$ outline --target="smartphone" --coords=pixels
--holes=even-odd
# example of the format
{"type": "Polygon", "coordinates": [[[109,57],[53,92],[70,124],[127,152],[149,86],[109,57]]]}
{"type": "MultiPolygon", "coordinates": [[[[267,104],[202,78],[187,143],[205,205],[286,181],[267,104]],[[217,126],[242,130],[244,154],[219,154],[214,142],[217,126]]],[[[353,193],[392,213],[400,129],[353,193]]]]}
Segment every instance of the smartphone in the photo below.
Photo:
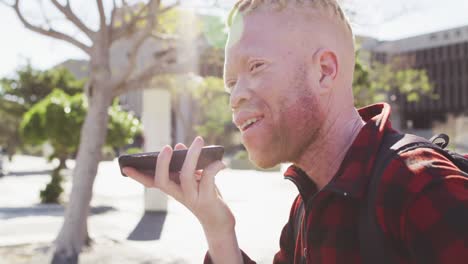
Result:
{"type": "MultiPolygon", "coordinates": [[[[122,170],[125,167],[130,167],[134,168],[143,173],[150,175],[154,175],[158,156],[160,152],[149,152],[147,153],[143,153],[124,155],[119,156],[118,160],[120,169],[123,176],[127,177],[122,170]]],[[[213,145],[203,147],[200,154],[196,169],[199,170],[203,169],[213,162],[217,160],[221,160],[224,154],[224,147],[222,146],[213,145]]],[[[169,172],[179,172],[181,169],[185,159],[188,150],[174,150],[172,156],[169,167],[169,172]]]]}

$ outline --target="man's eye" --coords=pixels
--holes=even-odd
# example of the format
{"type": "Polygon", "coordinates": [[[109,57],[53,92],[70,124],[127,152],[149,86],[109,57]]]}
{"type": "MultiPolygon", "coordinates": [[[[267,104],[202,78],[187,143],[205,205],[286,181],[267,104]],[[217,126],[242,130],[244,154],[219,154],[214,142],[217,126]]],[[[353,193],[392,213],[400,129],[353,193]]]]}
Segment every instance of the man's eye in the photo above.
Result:
{"type": "Polygon", "coordinates": [[[260,68],[264,65],[266,64],[262,62],[256,62],[252,64],[250,68],[251,73],[252,72],[259,69],[260,68]]]}

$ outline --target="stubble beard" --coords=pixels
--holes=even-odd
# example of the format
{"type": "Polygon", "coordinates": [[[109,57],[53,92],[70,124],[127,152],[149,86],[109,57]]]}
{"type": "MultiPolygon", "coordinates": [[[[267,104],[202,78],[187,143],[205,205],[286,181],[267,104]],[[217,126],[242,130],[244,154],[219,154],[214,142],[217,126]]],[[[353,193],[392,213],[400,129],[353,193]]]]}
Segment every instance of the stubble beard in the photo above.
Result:
{"type": "Polygon", "coordinates": [[[307,81],[307,73],[305,65],[299,65],[295,71],[291,82],[288,86],[292,95],[278,102],[279,107],[278,117],[279,127],[272,127],[272,131],[269,146],[263,151],[270,154],[263,157],[257,158],[250,156],[251,160],[257,166],[264,169],[273,167],[280,163],[289,162],[295,163],[309,147],[320,138],[320,130],[322,122],[320,117],[323,116],[320,111],[318,99],[307,81]],[[295,98],[294,100],[289,98],[295,98]]]}
{"type": "Polygon", "coordinates": [[[286,101],[284,106],[280,109],[285,109],[281,114],[282,119],[280,123],[281,127],[279,132],[283,134],[279,138],[281,152],[282,156],[279,162],[297,162],[306,150],[320,139],[320,133],[323,122],[323,115],[320,108],[319,100],[313,89],[307,81],[307,72],[305,66],[301,65],[296,71],[294,81],[290,86],[292,93],[296,93],[296,101],[286,101]]]}

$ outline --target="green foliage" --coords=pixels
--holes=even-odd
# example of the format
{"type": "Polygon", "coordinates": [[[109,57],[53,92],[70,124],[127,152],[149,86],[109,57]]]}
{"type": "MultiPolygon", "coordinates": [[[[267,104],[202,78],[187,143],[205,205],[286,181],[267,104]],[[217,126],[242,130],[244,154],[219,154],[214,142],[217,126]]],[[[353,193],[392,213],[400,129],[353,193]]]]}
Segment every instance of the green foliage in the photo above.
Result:
{"type": "Polygon", "coordinates": [[[128,112],[122,110],[116,99],[113,105],[108,109],[109,116],[108,131],[106,139],[106,145],[111,146],[115,148],[120,148],[126,145],[133,143],[133,138],[142,132],[141,123],[134,115],[128,112]]]}
{"type": "MultiPolygon", "coordinates": [[[[36,145],[41,144],[47,141],[51,144],[54,150],[53,157],[57,157],[61,159],[65,158],[69,155],[76,152],[80,141],[80,133],[87,111],[87,104],[84,94],[77,94],[73,96],[68,95],[60,90],[54,90],[50,95],[35,105],[25,114],[20,127],[22,138],[28,143],[36,145]]],[[[109,113],[108,136],[106,140],[106,145],[117,148],[132,143],[132,139],[141,131],[141,123],[131,114],[121,110],[116,101],[109,109],[109,113]]]]}
{"type": "Polygon", "coordinates": [[[132,147],[134,148],[130,148],[126,150],[126,153],[129,154],[135,154],[142,153],[143,151],[142,149],[137,147],[132,147]]]}
{"type": "Polygon", "coordinates": [[[226,44],[228,36],[225,30],[225,24],[221,18],[217,16],[201,16],[202,26],[202,32],[205,38],[210,45],[215,48],[219,49],[223,49],[226,44]]]}
{"type": "Polygon", "coordinates": [[[41,203],[59,203],[60,200],[60,196],[63,192],[62,184],[63,178],[58,169],[54,170],[51,176],[51,181],[46,185],[45,189],[44,189],[40,191],[40,195],[41,203]]]}
{"type": "Polygon", "coordinates": [[[0,92],[3,97],[8,96],[10,100],[22,105],[27,108],[28,108],[42,99],[52,92],[52,90],[58,88],[71,95],[81,92],[85,82],[85,80],[77,80],[66,68],[59,68],[43,71],[36,70],[31,67],[31,65],[26,65],[25,67],[18,70],[14,78],[4,78],[0,80],[1,87],[0,92]]]}
{"type": "Polygon", "coordinates": [[[388,95],[399,94],[405,97],[407,101],[411,102],[418,101],[421,95],[427,95],[436,98],[431,94],[432,88],[429,78],[425,70],[414,69],[406,65],[398,59],[394,59],[389,64],[374,63],[369,67],[361,62],[357,53],[356,60],[353,87],[353,92],[355,100],[355,105],[359,107],[386,100],[388,95]]]}
{"type": "Polygon", "coordinates": [[[73,96],[69,96],[60,90],[54,90],[51,94],[36,104],[25,114],[20,126],[21,135],[27,144],[40,145],[48,140],[54,149],[55,155],[60,156],[60,154],[67,154],[75,152],[79,143],[81,126],[84,121],[86,110],[85,100],[82,94],[77,94],[73,96]]]}
{"type": "Polygon", "coordinates": [[[197,88],[193,90],[193,95],[199,107],[199,120],[198,124],[195,128],[197,134],[203,136],[209,144],[215,144],[230,145],[230,135],[236,130],[230,129],[232,121],[231,115],[231,111],[229,107],[229,97],[224,88],[223,80],[216,77],[207,77],[199,84],[197,88]]]}
{"type": "Polygon", "coordinates": [[[202,22],[192,10],[176,8],[173,8],[158,16],[158,26],[157,30],[161,33],[168,34],[172,34],[179,33],[179,30],[185,30],[189,28],[188,32],[194,36],[197,36],[200,32],[202,28],[202,22]]]}
{"type": "Polygon", "coordinates": [[[232,124],[231,110],[229,106],[229,96],[224,89],[224,84],[222,79],[217,77],[207,77],[203,78],[192,74],[177,76],[166,76],[157,78],[158,86],[167,88],[171,93],[173,109],[176,109],[177,118],[183,123],[183,127],[178,127],[178,129],[184,129],[187,141],[197,135],[203,136],[207,144],[217,144],[222,145],[228,148],[235,145],[235,136],[238,131],[232,124]],[[190,120],[185,120],[184,115],[178,111],[181,103],[180,98],[188,93],[191,97],[192,101],[195,105],[192,109],[190,120]]]}
{"type": "Polygon", "coordinates": [[[51,93],[53,89],[58,88],[67,94],[72,95],[81,92],[86,80],[77,80],[66,68],[57,68],[45,71],[39,71],[34,69],[29,65],[26,66],[18,70],[13,78],[6,78],[0,79],[0,113],[2,124],[0,127],[0,145],[6,146],[8,152],[10,156],[15,152],[17,147],[21,145],[19,133],[19,127],[24,113],[28,110],[35,104],[51,93]]]}

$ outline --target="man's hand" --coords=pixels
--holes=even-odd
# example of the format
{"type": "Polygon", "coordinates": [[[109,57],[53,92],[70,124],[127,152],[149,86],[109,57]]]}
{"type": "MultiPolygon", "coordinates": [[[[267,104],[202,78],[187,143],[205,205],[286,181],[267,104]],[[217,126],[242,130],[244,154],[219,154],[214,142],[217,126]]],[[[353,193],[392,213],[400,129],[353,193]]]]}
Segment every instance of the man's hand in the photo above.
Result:
{"type": "MultiPolygon", "coordinates": [[[[200,153],[204,143],[202,137],[197,137],[193,142],[189,149],[180,173],[169,173],[169,166],[172,155],[172,148],[169,146],[164,147],[159,154],[154,175],[146,175],[130,167],[123,168],[124,173],[133,179],[139,182],[148,188],[158,188],[184,205],[195,215],[202,225],[209,241],[212,238],[218,238],[232,233],[235,225],[235,219],[231,211],[223,200],[215,184],[215,177],[218,172],[226,167],[221,161],[217,161],[211,164],[202,171],[197,171],[196,168],[200,153]],[[176,179],[180,179],[180,182],[176,179]]],[[[175,145],[176,150],[187,148],[182,144],[175,145]]]]}

